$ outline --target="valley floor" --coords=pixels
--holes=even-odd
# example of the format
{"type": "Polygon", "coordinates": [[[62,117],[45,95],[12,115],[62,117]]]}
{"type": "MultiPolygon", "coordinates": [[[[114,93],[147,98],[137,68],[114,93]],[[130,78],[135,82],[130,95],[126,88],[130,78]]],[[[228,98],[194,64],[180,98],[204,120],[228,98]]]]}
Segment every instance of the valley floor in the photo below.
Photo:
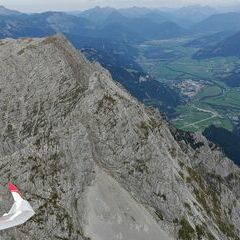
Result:
{"type": "Polygon", "coordinates": [[[208,126],[213,124],[217,126],[225,128],[232,131],[234,127],[239,121],[238,116],[240,113],[240,87],[229,87],[222,79],[235,71],[235,69],[240,66],[240,60],[234,57],[222,58],[214,58],[203,60],[192,59],[192,55],[199,49],[192,47],[186,46],[186,43],[195,38],[180,38],[169,40],[151,41],[138,46],[140,54],[137,62],[143,67],[145,71],[152,75],[155,79],[168,85],[173,89],[180,94],[185,103],[176,107],[177,116],[171,119],[172,123],[178,128],[190,131],[202,131],[208,126]]]}

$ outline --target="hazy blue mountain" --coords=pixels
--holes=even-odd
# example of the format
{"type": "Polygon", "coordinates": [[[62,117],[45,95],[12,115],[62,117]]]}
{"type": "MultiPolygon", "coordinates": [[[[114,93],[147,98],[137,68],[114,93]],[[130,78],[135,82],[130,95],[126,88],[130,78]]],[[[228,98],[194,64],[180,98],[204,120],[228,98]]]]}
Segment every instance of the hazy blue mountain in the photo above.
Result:
{"type": "Polygon", "coordinates": [[[141,16],[143,17],[153,21],[157,23],[161,23],[167,21],[171,21],[176,23],[180,25],[181,26],[188,27],[192,25],[205,19],[216,12],[217,11],[213,8],[206,6],[195,5],[191,6],[185,7],[178,9],[154,9],[150,10],[144,15],[141,16]]]}
{"type": "Polygon", "coordinates": [[[208,17],[212,15],[217,13],[216,9],[213,8],[208,6],[194,5],[190,6],[189,6],[181,8],[175,11],[174,12],[175,17],[176,17],[180,19],[184,19],[190,21],[194,23],[194,22],[196,23],[204,20],[208,17]]]}
{"type": "Polygon", "coordinates": [[[87,35],[91,32],[95,30],[96,30],[96,28],[95,24],[88,20],[80,16],[74,16],[60,12],[46,12],[48,13],[44,13],[36,15],[38,17],[46,18],[47,24],[49,24],[56,32],[73,33],[77,33],[75,34],[81,33],[81,35],[87,35]]]}
{"type": "Polygon", "coordinates": [[[75,16],[79,16],[83,11],[77,10],[75,11],[70,11],[64,12],[67,14],[75,16]]]}
{"type": "Polygon", "coordinates": [[[240,32],[239,32],[235,34],[218,43],[217,44],[212,46],[208,46],[199,50],[194,56],[194,58],[201,59],[215,57],[220,57],[218,56],[224,57],[233,56],[240,57],[240,32]]]}
{"type": "Polygon", "coordinates": [[[156,22],[145,17],[145,16],[137,18],[127,18],[119,13],[114,12],[106,19],[105,26],[100,30],[105,34],[102,36],[106,36],[107,31],[109,31],[109,36],[114,37],[113,35],[117,36],[122,35],[126,39],[131,42],[140,42],[145,40],[154,39],[164,39],[176,37],[180,36],[185,35],[187,31],[174,22],[166,21],[160,23],[156,23],[156,22]]]}
{"type": "Polygon", "coordinates": [[[237,165],[240,165],[240,138],[238,135],[223,128],[221,128],[211,125],[213,126],[208,127],[203,133],[204,136],[210,141],[214,143],[221,148],[226,155],[228,157],[234,161],[237,165]]]}
{"type": "Polygon", "coordinates": [[[79,17],[61,12],[48,12],[37,14],[33,14],[29,15],[25,14],[13,15],[0,15],[0,37],[37,37],[46,36],[58,32],[73,34],[77,35],[107,39],[134,43],[138,43],[146,40],[159,39],[165,39],[185,35],[187,31],[175,23],[168,21],[169,22],[157,23],[144,17],[135,18],[131,18],[124,16],[116,10],[111,8],[100,8],[98,7],[84,12],[79,17]],[[98,24],[94,24],[93,18],[98,24]]]}
{"type": "Polygon", "coordinates": [[[229,12],[240,12],[240,5],[239,3],[237,4],[226,6],[227,5],[223,6],[218,6],[217,9],[218,11],[223,13],[226,12],[224,13],[229,12]]]}
{"type": "Polygon", "coordinates": [[[196,39],[191,40],[185,44],[184,45],[184,46],[189,47],[201,48],[205,48],[208,46],[214,46],[218,43],[224,40],[228,37],[229,37],[235,33],[232,31],[225,31],[223,32],[218,32],[213,34],[209,34],[198,37],[194,38],[196,39]]]}
{"type": "Polygon", "coordinates": [[[141,17],[146,14],[151,12],[154,10],[144,7],[133,7],[129,8],[125,8],[117,10],[123,15],[123,16],[131,18],[136,18],[141,17]]]}
{"type": "Polygon", "coordinates": [[[128,27],[119,23],[114,23],[107,25],[103,28],[97,32],[92,35],[95,36],[99,38],[109,39],[110,40],[121,41],[131,43],[139,43],[147,39],[146,37],[139,34],[135,31],[128,27]]]}
{"type": "Polygon", "coordinates": [[[5,6],[0,6],[0,15],[8,16],[11,15],[18,15],[22,13],[19,12],[14,10],[10,10],[10,9],[3,7],[5,6]]]}
{"type": "Polygon", "coordinates": [[[161,33],[159,33],[160,38],[169,38],[181,36],[188,34],[188,31],[177,24],[173,22],[169,21],[167,22],[163,22],[165,23],[160,24],[160,28],[161,33]]]}
{"type": "Polygon", "coordinates": [[[108,7],[103,8],[101,7],[96,7],[91,9],[90,9],[83,12],[78,15],[82,17],[83,17],[93,22],[98,25],[100,25],[105,22],[108,17],[113,13],[115,12],[117,13],[118,11],[116,9],[108,7]]]}
{"type": "Polygon", "coordinates": [[[181,26],[188,26],[192,24],[193,23],[188,20],[180,17],[176,17],[176,15],[171,13],[156,9],[152,9],[136,7],[129,8],[123,9],[118,9],[118,10],[111,8],[103,8],[97,7],[83,12],[79,15],[101,26],[102,25],[106,25],[114,23],[119,23],[127,25],[127,24],[131,23],[131,20],[136,19],[143,19],[146,21],[151,21],[151,22],[156,24],[160,24],[167,21],[170,21],[180,25],[181,26]]]}
{"type": "MultiPolygon", "coordinates": [[[[240,57],[240,32],[230,36],[223,40],[218,43],[212,45],[208,45],[203,47],[193,55],[193,58],[198,59],[207,59],[215,57],[229,57],[231,56],[240,57]]],[[[239,68],[237,65],[228,75],[221,78],[221,80],[225,82],[228,86],[233,87],[240,87],[240,73],[239,68]]]]}
{"type": "Polygon", "coordinates": [[[38,37],[47,36],[52,34],[55,32],[50,25],[49,25],[45,16],[36,14],[32,15],[21,14],[23,15],[12,16],[14,15],[5,16],[1,16],[0,14],[0,34],[2,38],[9,37],[15,38],[22,37],[38,37]]]}
{"type": "Polygon", "coordinates": [[[159,10],[146,8],[144,7],[135,7],[119,9],[110,8],[108,7],[104,8],[100,7],[97,7],[90,9],[80,13],[80,17],[81,16],[91,21],[101,25],[101,24],[116,21],[120,21],[120,20],[124,21],[124,17],[127,18],[141,18],[141,17],[153,20],[158,23],[161,23],[165,21],[169,21],[170,20],[168,17],[169,14],[165,12],[159,10]],[[159,19],[162,18],[162,20],[159,19]]]}
{"type": "Polygon", "coordinates": [[[188,27],[192,25],[194,23],[188,19],[183,18],[176,15],[173,11],[173,10],[169,12],[160,10],[153,9],[147,13],[141,16],[141,18],[147,19],[152,21],[153,22],[160,24],[164,22],[166,22],[170,21],[175,23],[182,27],[188,27]]]}
{"type": "Polygon", "coordinates": [[[236,31],[240,30],[240,13],[236,12],[237,13],[234,12],[230,13],[226,13],[216,14],[211,16],[204,20],[199,23],[195,24],[192,28],[193,31],[196,32],[213,32],[230,31],[228,30],[236,31]]]}
{"type": "Polygon", "coordinates": [[[149,12],[142,16],[142,18],[145,18],[152,21],[156,23],[162,23],[167,21],[171,21],[172,20],[172,16],[168,13],[157,10],[151,10],[153,11],[149,12]]]}
{"type": "MultiPolygon", "coordinates": [[[[118,41],[113,41],[101,38],[91,37],[87,37],[71,34],[65,34],[71,41],[76,48],[84,51],[87,49],[94,49],[97,51],[103,51],[117,55],[123,59],[125,60],[119,64],[123,65],[124,62],[124,67],[130,66],[131,67],[137,68],[138,65],[134,63],[134,60],[138,53],[138,51],[133,47],[129,45],[124,42],[118,41]]],[[[109,64],[111,64],[111,60],[106,59],[105,62],[109,60],[109,64]]]]}
{"type": "Polygon", "coordinates": [[[124,23],[118,23],[120,24],[126,28],[131,30],[131,31],[136,33],[144,39],[149,39],[166,38],[173,37],[177,35],[180,35],[184,33],[184,30],[176,24],[174,23],[169,22],[165,22],[161,24],[158,24],[150,20],[143,18],[134,18],[136,19],[131,19],[128,21],[124,23]]]}
{"type": "Polygon", "coordinates": [[[192,25],[205,19],[216,12],[216,10],[210,7],[197,5],[193,5],[193,6],[184,7],[179,9],[165,9],[153,10],[147,14],[146,15],[147,18],[159,23],[161,23],[164,21],[170,21],[174,22],[183,27],[185,27],[190,28],[192,25]]]}
{"type": "Polygon", "coordinates": [[[53,34],[57,32],[69,32],[80,33],[84,35],[87,35],[94,31],[95,25],[90,22],[84,18],[72,16],[64,13],[56,12],[46,12],[46,13],[26,15],[28,14],[4,16],[0,16],[0,33],[2,37],[11,37],[15,38],[22,37],[36,37],[47,36],[53,34]]]}
{"type": "MultiPolygon", "coordinates": [[[[88,36],[107,39],[112,40],[129,42],[134,43],[138,43],[146,40],[157,39],[162,39],[175,37],[184,35],[186,32],[186,30],[182,28],[175,23],[168,21],[167,23],[165,18],[163,23],[158,23],[147,18],[146,15],[137,18],[129,17],[124,16],[121,12],[111,8],[102,8],[98,7],[86,11],[81,14],[80,17],[64,15],[62,16],[55,14],[55,16],[48,17],[54,25],[54,29],[59,31],[64,32],[75,34],[80,34],[84,36],[88,36]],[[65,20],[63,22],[61,25],[61,18],[65,20]],[[84,23],[83,18],[87,19],[84,23]],[[94,25],[94,21],[98,23],[94,25]]],[[[133,10],[143,11],[143,9],[135,8],[131,9],[127,9],[123,10],[131,12],[133,10]]]]}
{"type": "MultiPolygon", "coordinates": [[[[119,11],[116,10],[112,12],[105,18],[106,19],[102,22],[102,26],[105,26],[110,24],[117,23],[123,25],[128,25],[128,24],[132,19],[133,18],[129,18],[121,14],[119,11]]],[[[133,19],[135,19],[134,17],[133,19]]]]}

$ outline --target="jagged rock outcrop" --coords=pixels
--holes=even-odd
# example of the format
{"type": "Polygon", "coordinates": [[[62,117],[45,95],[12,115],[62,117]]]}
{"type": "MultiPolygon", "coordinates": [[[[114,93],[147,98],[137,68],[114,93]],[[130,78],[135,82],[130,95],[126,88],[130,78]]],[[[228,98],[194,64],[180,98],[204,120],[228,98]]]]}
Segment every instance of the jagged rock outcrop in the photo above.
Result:
{"type": "Polygon", "coordinates": [[[23,226],[0,233],[2,239],[32,240],[37,239],[121,240],[153,239],[217,239],[222,240],[233,239],[237,240],[240,233],[240,172],[238,167],[225,157],[215,146],[200,135],[194,135],[178,131],[168,124],[162,115],[153,109],[147,109],[133,98],[120,86],[115,83],[108,72],[96,63],[90,63],[61,36],[56,36],[44,39],[21,39],[17,40],[7,39],[0,42],[0,87],[1,93],[0,110],[0,158],[1,194],[4,204],[0,205],[2,213],[9,205],[7,194],[3,187],[10,180],[19,186],[36,211],[36,215],[23,226]]]}

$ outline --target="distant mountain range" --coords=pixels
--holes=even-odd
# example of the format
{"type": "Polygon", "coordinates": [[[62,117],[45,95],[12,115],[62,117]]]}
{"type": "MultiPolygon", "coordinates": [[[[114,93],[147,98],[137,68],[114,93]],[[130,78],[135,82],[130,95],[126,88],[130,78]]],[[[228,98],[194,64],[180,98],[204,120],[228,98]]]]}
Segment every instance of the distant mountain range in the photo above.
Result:
{"type": "Polygon", "coordinates": [[[108,9],[94,9],[84,12],[79,16],[69,15],[65,13],[57,12],[49,12],[38,14],[33,14],[29,15],[25,14],[7,15],[0,15],[0,36],[2,37],[39,37],[49,35],[56,32],[69,33],[77,35],[121,41],[136,43],[142,42],[146,40],[159,39],[166,39],[185,35],[187,32],[185,29],[173,22],[167,21],[160,23],[155,22],[147,18],[142,17],[134,18],[129,18],[124,16],[116,10],[108,9]],[[99,14],[95,14],[96,10],[99,14]]]}
{"type": "Polygon", "coordinates": [[[240,57],[240,30],[239,32],[235,34],[230,36],[216,44],[212,46],[210,46],[204,47],[197,52],[194,56],[194,58],[201,59],[209,58],[214,57],[224,57],[233,56],[240,57]]]}
{"type": "Polygon", "coordinates": [[[189,47],[202,48],[200,49],[205,48],[210,46],[214,46],[220,42],[226,39],[235,33],[232,31],[222,31],[224,32],[219,32],[211,34],[205,34],[202,36],[195,38],[194,39],[189,41],[185,44],[184,45],[185,47],[189,47]]]}
{"type": "MultiPolygon", "coordinates": [[[[222,40],[224,34],[225,35],[230,33],[228,32],[215,34],[216,38],[213,39],[219,39],[220,41],[216,43],[217,42],[212,41],[213,44],[205,43],[199,45],[200,48],[193,56],[194,59],[207,59],[217,57],[240,57],[240,31],[222,40]]],[[[226,76],[221,77],[221,80],[231,87],[240,87],[240,71],[238,66],[237,66],[226,76]]],[[[191,45],[189,46],[196,44],[197,46],[198,41],[196,40],[187,44],[191,45]]],[[[211,37],[211,36],[207,37],[210,41],[211,37]]]]}
{"type": "Polygon", "coordinates": [[[189,6],[181,8],[175,11],[174,10],[173,16],[174,14],[176,18],[180,19],[184,19],[190,21],[194,23],[202,21],[208,17],[212,15],[217,13],[217,10],[211,7],[207,6],[195,5],[191,5],[193,6],[189,6]]]}
{"type": "Polygon", "coordinates": [[[236,31],[240,30],[240,13],[238,12],[234,12],[230,13],[225,13],[217,14],[213,15],[202,21],[192,26],[192,28],[191,28],[193,32],[219,32],[233,30],[231,31],[236,31]]]}
{"type": "Polygon", "coordinates": [[[117,9],[106,7],[107,8],[96,7],[83,12],[79,13],[79,16],[85,17],[89,20],[98,24],[102,24],[106,19],[110,19],[109,16],[118,13],[125,17],[130,18],[142,18],[150,20],[156,23],[162,23],[166,21],[171,21],[181,25],[182,27],[186,27],[190,26],[194,23],[200,22],[213,14],[217,13],[217,11],[211,7],[196,5],[185,7],[178,9],[151,9],[147,8],[135,7],[124,9],[117,9]]]}
{"type": "Polygon", "coordinates": [[[109,16],[115,12],[118,13],[118,11],[116,9],[108,7],[104,8],[96,7],[91,9],[90,9],[80,13],[81,14],[77,15],[83,17],[96,24],[99,25],[103,24],[107,19],[109,16]]]}
{"type": "MultiPolygon", "coordinates": [[[[148,12],[147,10],[140,8],[135,8],[119,10],[114,9],[110,8],[96,8],[85,11],[79,16],[83,17],[94,23],[99,27],[97,35],[104,38],[109,39],[119,39],[121,38],[128,42],[141,42],[146,40],[157,39],[164,39],[181,36],[187,34],[187,30],[180,26],[170,19],[167,13],[164,13],[157,11],[148,12]],[[135,12],[131,15],[131,11],[135,12]]],[[[94,34],[96,35],[96,31],[94,34]]]]}
{"type": "Polygon", "coordinates": [[[123,16],[131,18],[135,18],[143,16],[153,11],[151,10],[153,9],[151,9],[144,7],[129,7],[131,8],[120,9],[118,10],[123,16]]]}
{"type": "Polygon", "coordinates": [[[173,10],[166,11],[155,9],[142,8],[134,7],[126,9],[117,9],[106,7],[105,8],[97,7],[81,12],[76,11],[71,13],[55,12],[49,12],[37,14],[25,14],[10,10],[0,6],[0,31],[1,37],[21,37],[21,31],[23,37],[28,35],[36,37],[46,35],[46,33],[61,32],[65,32],[77,35],[93,37],[99,37],[107,39],[129,41],[135,43],[155,39],[166,39],[174,37],[183,36],[191,33],[214,32],[227,31],[240,29],[239,25],[240,19],[240,13],[235,13],[217,14],[215,9],[208,7],[204,7],[196,5],[173,10]]]}

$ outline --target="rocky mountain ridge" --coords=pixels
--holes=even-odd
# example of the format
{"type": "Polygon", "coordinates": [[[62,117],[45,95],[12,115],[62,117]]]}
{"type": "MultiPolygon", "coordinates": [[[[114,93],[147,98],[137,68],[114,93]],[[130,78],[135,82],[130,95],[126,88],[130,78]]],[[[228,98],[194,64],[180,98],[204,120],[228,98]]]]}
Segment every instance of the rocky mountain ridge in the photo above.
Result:
{"type": "MultiPolygon", "coordinates": [[[[1,91],[0,114],[0,158],[0,173],[3,186],[10,180],[19,186],[33,206],[37,215],[24,226],[0,233],[1,239],[39,239],[74,239],[86,240],[141,239],[217,239],[222,240],[233,239],[238,240],[240,231],[240,182],[240,170],[212,144],[199,134],[195,135],[179,131],[170,126],[159,112],[146,108],[132,97],[120,86],[113,81],[109,73],[98,64],[88,62],[83,55],[76,51],[63,36],[57,36],[41,39],[8,39],[0,41],[0,87],[1,91]]],[[[8,207],[6,192],[1,190],[5,205],[0,206],[2,211],[8,207]]]]}

